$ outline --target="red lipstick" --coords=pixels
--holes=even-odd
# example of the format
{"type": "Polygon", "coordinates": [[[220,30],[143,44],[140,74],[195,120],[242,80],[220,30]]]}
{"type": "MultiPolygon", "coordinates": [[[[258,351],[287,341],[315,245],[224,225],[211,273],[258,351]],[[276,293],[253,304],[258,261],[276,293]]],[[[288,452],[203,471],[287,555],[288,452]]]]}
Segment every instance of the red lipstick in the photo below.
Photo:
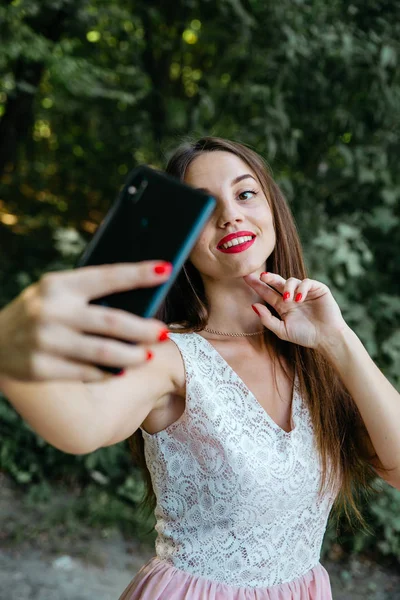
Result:
{"type": "Polygon", "coordinates": [[[251,231],[240,231],[229,234],[220,240],[217,246],[217,249],[224,253],[238,253],[243,251],[250,247],[254,242],[257,236],[251,231]],[[251,235],[252,239],[239,244],[234,245],[228,248],[222,248],[222,245],[236,238],[241,237],[249,237],[251,235]]]}

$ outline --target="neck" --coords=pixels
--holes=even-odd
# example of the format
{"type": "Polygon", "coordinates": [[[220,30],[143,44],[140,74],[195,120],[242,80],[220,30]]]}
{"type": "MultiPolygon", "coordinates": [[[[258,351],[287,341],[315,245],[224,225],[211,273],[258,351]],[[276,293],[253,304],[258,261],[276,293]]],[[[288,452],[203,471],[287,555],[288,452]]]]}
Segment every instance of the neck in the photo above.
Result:
{"type": "Polygon", "coordinates": [[[204,281],[205,291],[209,308],[209,316],[206,328],[225,333],[252,333],[261,331],[263,328],[260,319],[253,310],[251,305],[257,302],[263,303],[263,299],[240,277],[234,279],[214,281],[204,281]]]}

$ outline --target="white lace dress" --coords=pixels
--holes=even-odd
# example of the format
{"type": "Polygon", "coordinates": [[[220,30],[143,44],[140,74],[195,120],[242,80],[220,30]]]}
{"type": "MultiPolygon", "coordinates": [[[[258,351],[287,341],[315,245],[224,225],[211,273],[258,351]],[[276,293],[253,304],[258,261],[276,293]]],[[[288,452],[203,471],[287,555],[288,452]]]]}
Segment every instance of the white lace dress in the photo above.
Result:
{"type": "Polygon", "coordinates": [[[274,422],[240,378],[210,343],[200,335],[174,333],[169,336],[177,345],[183,358],[186,377],[186,408],[180,418],[164,430],[151,435],[142,429],[145,445],[145,454],[157,499],[155,512],[157,537],[156,554],[139,572],[119,600],[197,599],[228,600],[327,600],[331,598],[329,576],[319,561],[321,546],[334,496],[329,494],[320,499],[317,495],[321,472],[318,454],[314,445],[313,428],[308,411],[299,394],[296,376],[294,384],[292,402],[292,429],[288,434],[274,422]]]}

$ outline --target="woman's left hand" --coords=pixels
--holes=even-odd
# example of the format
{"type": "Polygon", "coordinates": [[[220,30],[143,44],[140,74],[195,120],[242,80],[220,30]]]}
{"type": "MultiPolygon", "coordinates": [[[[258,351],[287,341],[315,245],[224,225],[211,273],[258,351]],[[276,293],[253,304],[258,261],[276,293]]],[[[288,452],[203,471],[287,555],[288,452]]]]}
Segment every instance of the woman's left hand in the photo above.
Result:
{"type": "Polygon", "coordinates": [[[263,325],[277,335],[282,340],[318,350],[326,340],[343,330],[347,325],[343,318],[339,307],[327,285],[317,281],[309,279],[300,280],[292,277],[286,280],[278,274],[268,273],[260,276],[250,275],[244,277],[245,282],[251,287],[271,306],[276,310],[282,320],[275,317],[264,304],[256,303],[252,306],[258,311],[263,325]],[[277,291],[271,289],[269,285],[273,286],[277,291]]]}

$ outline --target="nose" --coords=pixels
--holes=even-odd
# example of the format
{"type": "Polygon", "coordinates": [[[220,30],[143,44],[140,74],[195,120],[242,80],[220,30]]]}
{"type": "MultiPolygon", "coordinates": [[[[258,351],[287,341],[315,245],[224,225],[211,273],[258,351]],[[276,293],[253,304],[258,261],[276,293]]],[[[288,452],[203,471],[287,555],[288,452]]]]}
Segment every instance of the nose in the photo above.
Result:
{"type": "Polygon", "coordinates": [[[223,201],[217,209],[217,226],[221,228],[226,228],[231,224],[243,222],[243,217],[241,213],[240,208],[234,201],[223,201]]]}

